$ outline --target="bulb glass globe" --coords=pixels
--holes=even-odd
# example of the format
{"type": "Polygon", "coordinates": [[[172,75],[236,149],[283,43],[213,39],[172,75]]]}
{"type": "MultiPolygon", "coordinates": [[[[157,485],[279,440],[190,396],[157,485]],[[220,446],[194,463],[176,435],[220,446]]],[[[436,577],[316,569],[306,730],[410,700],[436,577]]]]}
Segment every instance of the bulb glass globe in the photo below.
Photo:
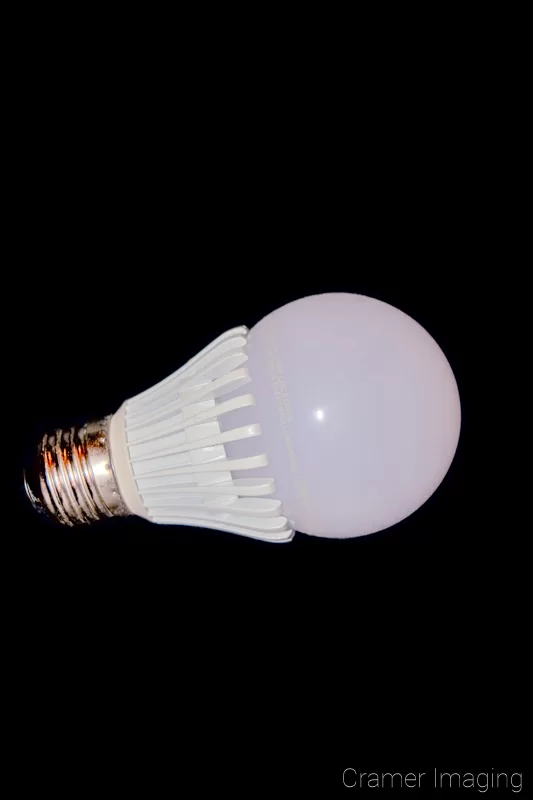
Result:
{"type": "MultiPolygon", "coordinates": [[[[459,439],[461,415],[458,388],[451,368],[439,345],[420,324],[392,305],[366,296],[339,293],[310,296],[293,302],[268,315],[251,330],[248,339],[249,367],[257,414],[268,446],[269,468],[285,513],[297,530],[313,535],[343,538],[363,535],[386,529],[413,513],[434,493],[450,467],[459,439]]],[[[227,446],[230,458],[242,454],[249,443],[236,442],[227,446]]]]}

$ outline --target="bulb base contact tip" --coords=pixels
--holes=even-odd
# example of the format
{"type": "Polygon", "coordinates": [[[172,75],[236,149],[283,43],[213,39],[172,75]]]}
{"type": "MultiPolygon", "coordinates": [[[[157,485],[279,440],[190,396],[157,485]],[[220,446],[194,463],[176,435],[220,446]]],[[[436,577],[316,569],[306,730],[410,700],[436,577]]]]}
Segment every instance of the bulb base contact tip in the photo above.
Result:
{"type": "Polygon", "coordinates": [[[34,459],[24,470],[24,484],[27,496],[35,509],[61,523],[70,526],[92,522],[107,517],[131,515],[119,491],[112,463],[109,442],[109,426],[111,419],[110,415],[104,419],[65,429],[59,429],[43,436],[34,459]]]}

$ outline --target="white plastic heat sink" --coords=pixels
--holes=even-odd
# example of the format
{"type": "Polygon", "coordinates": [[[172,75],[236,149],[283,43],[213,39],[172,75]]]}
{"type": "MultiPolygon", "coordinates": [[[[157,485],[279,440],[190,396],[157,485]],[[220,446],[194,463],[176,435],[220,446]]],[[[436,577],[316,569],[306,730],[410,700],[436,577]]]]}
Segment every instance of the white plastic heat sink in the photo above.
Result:
{"type": "Polygon", "coordinates": [[[131,511],[158,523],[206,527],[270,541],[288,541],[295,535],[287,519],[282,513],[281,501],[270,497],[275,491],[274,478],[253,478],[254,469],[268,465],[267,453],[231,460],[226,457],[225,443],[261,435],[260,423],[222,431],[219,419],[229,411],[255,405],[254,395],[243,391],[235,396],[234,392],[249,383],[251,378],[247,367],[247,327],[238,327],[223,334],[177,371],[150,389],[125,402],[111,421],[111,453],[120,491],[131,511]],[[234,479],[232,473],[250,470],[250,477],[234,479]]]}

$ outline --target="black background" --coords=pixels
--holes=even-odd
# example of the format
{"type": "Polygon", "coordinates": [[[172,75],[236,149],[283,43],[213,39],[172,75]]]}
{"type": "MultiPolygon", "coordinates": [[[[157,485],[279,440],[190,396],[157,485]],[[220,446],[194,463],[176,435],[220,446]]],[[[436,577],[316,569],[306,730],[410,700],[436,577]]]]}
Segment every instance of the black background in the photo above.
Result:
{"type": "MultiPolygon", "coordinates": [[[[16,667],[22,680],[25,712],[39,750],[51,718],[62,729],[61,748],[80,725],[96,731],[91,747],[68,755],[89,782],[89,762],[143,772],[131,754],[117,755],[125,727],[142,750],[164,730],[158,758],[176,766],[175,786],[208,782],[221,788],[240,782],[298,788],[338,785],[343,769],[459,769],[456,759],[466,758],[463,769],[524,769],[502,754],[518,731],[523,708],[526,586],[525,534],[506,500],[507,484],[490,484],[494,413],[485,400],[496,393],[488,305],[505,296],[503,272],[496,287],[486,278],[487,252],[494,256],[494,229],[487,217],[496,178],[486,168],[488,148],[478,124],[479,99],[449,94],[438,76],[428,90],[400,91],[390,73],[384,94],[352,97],[323,86],[319,104],[312,92],[289,90],[287,98],[217,85],[216,74],[196,93],[186,80],[170,92],[129,73],[129,81],[80,75],[70,84],[58,67],[53,81],[33,72],[17,127],[17,178],[12,196],[16,250],[7,348],[16,386],[8,473],[12,488],[4,538],[16,667]],[[45,429],[114,412],[123,401],[167,375],[221,332],[239,323],[251,326],[270,311],[295,298],[326,290],[365,293],[397,306],[418,320],[442,346],[458,379],[464,424],[457,456],[441,488],[416,514],[388,531],[352,540],[332,541],[297,535],[290,545],[277,547],[208,530],[158,527],[137,519],[110,520],[86,529],[65,529],[37,518],[23,494],[22,464],[45,429]],[[481,761],[468,761],[485,740],[481,761]]],[[[57,756],[42,772],[52,778],[62,759],[57,756]]]]}

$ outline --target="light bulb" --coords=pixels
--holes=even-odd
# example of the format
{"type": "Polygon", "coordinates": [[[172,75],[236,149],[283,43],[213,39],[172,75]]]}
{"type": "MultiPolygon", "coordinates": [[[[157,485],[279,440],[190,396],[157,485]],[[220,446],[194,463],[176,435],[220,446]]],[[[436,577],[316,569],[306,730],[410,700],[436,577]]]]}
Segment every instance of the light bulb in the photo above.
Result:
{"type": "Polygon", "coordinates": [[[161,524],[179,524],[217,529],[269,541],[289,541],[295,530],[318,536],[339,538],[354,537],[383,530],[408,517],[432,495],[448,471],[458,444],[461,414],[457,385],[448,361],[431,335],[409,316],[387,303],[361,295],[335,293],[317,295],[294,301],[263,318],[250,332],[245,326],[227,331],[165,380],[124,403],[116,413],[104,420],[43,436],[36,461],[26,472],[24,486],[35,507],[70,525],[107,516],[135,514],[161,524]]]}

